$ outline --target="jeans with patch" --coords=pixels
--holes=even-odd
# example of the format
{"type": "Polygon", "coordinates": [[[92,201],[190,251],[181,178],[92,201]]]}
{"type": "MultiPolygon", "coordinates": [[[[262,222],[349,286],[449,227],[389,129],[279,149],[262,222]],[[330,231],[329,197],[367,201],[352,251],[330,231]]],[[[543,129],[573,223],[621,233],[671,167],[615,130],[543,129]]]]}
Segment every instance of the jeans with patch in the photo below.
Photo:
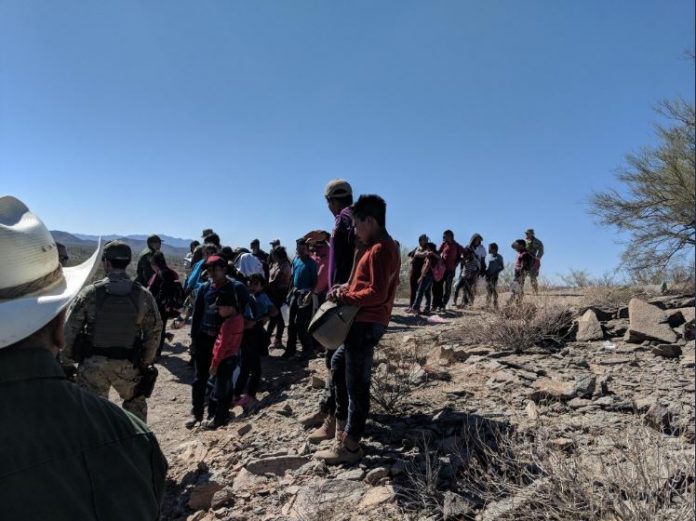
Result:
{"type": "Polygon", "coordinates": [[[356,322],[352,326],[344,344],[336,350],[331,362],[331,371],[336,397],[336,420],[347,422],[345,431],[350,438],[357,441],[363,436],[370,407],[370,387],[374,348],[379,342],[385,331],[385,326],[375,323],[368,323],[356,322]]]}

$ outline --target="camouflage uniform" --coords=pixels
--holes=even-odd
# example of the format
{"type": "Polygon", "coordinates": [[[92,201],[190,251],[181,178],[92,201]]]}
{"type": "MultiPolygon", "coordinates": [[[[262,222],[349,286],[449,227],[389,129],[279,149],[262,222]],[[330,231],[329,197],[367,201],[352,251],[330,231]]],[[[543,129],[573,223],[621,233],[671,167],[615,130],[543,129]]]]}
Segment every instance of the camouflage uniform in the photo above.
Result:
{"type": "MultiPolygon", "coordinates": [[[[149,365],[153,363],[159,344],[162,327],[162,321],[154,297],[145,289],[137,285],[132,292],[133,283],[125,272],[115,271],[110,273],[102,281],[84,288],[70,306],[65,327],[65,348],[62,353],[63,363],[74,363],[74,349],[75,341],[79,333],[83,332],[91,337],[94,335],[97,315],[97,285],[106,284],[107,292],[122,296],[131,294],[137,303],[137,318],[136,325],[142,339],[143,349],[142,358],[138,366],[129,360],[111,358],[99,355],[90,356],[81,362],[78,369],[78,385],[89,390],[106,399],[112,385],[124,401],[122,407],[145,421],[147,416],[147,404],[144,396],[134,397],[134,390],[140,379],[140,367],[149,365]]],[[[127,349],[134,346],[113,346],[127,349]]],[[[99,320],[108,320],[108,316],[102,316],[99,320]]]]}
{"type": "Polygon", "coordinates": [[[538,293],[538,284],[537,280],[540,269],[540,261],[544,253],[544,247],[542,242],[533,235],[531,240],[526,238],[526,250],[534,257],[535,261],[531,269],[528,274],[530,279],[530,282],[535,293],[538,293]]]}

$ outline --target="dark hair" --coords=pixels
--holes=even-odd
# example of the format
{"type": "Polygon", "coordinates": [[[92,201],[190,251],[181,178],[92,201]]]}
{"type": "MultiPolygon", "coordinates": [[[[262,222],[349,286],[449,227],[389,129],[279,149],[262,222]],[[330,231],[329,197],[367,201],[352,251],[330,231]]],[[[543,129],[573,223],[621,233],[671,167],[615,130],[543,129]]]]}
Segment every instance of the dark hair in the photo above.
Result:
{"type": "Polygon", "coordinates": [[[219,252],[219,248],[216,244],[210,243],[205,243],[203,247],[203,251],[206,252],[211,252],[215,254],[219,252]]]}
{"type": "Polygon", "coordinates": [[[283,246],[278,246],[272,250],[270,256],[274,259],[278,261],[288,261],[289,263],[289,259],[286,248],[283,246]]]}
{"type": "Polygon", "coordinates": [[[418,239],[419,243],[422,240],[428,240],[429,238],[427,234],[421,234],[418,239]]]}
{"type": "Polygon", "coordinates": [[[122,259],[108,259],[108,261],[111,265],[113,268],[121,270],[125,270],[130,263],[130,260],[122,259]]]}
{"type": "Polygon", "coordinates": [[[214,233],[212,229],[204,229],[202,232],[201,237],[205,239],[208,236],[214,233]]]}
{"type": "Polygon", "coordinates": [[[150,262],[160,268],[166,268],[167,266],[166,260],[164,254],[160,251],[156,251],[158,252],[153,253],[150,259],[150,262]]]}
{"type": "Polygon", "coordinates": [[[200,242],[196,240],[195,240],[191,242],[189,248],[192,253],[200,244],[200,242]]]}
{"type": "Polygon", "coordinates": [[[432,251],[435,252],[437,251],[437,247],[435,243],[431,242],[426,243],[426,247],[427,249],[432,251]]]}
{"type": "Polygon", "coordinates": [[[326,198],[330,201],[332,200],[337,202],[343,206],[346,207],[353,205],[354,200],[352,194],[348,195],[347,195],[340,197],[330,197],[326,198]]]}
{"type": "Polygon", "coordinates": [[[258,273],[254,273],[249,276],[249,283],[259,283],[264,290],[266,289],[267,283],[265,278],[263,274],[258,273]]]}
{"type": "Polygon", "coordinates": [[[233,260],[234,256],[235,256],[234,251],[230,246],[223,246],[220,251],[220,255],[226,258],[227,261],[233,260]]]}
{"type": "Polygon", "coordinates": [[[498,247],[497,243],[494,242],[489,244],[489,248],[493,249],[497,251],[498,251],[499,247],[498,247]]]}
{"type": "Polygon", "coordinates": [[[380,227],[384,228],[386,225],[386,203],[382,197],[372,194],[367,195],[361,195],[352,207],[353,211],[353,216],[359,219],[363,220],[369,217],[373,217],[380,227]]]}
{"type": "Polygon", "coordinates": [[[210,243],[214,244],[219,247],[221,246],[220,241],[220,237],[215,233],[211,233],[204,238],[204,242],[206,243],[210,243]]]}
{"type": "Polygon", "coordinates": [[[447,235],[453,237],[454,237],[454,234],[452,230],[448,229],[443,232],[443,235],[447,235]]]}
{"type": "Polygon", "coordinates": [[[526,241],[522,239],[518,239],[513,242],[513,246],[515,245],[519,245],[526,249],[526,241]]]}

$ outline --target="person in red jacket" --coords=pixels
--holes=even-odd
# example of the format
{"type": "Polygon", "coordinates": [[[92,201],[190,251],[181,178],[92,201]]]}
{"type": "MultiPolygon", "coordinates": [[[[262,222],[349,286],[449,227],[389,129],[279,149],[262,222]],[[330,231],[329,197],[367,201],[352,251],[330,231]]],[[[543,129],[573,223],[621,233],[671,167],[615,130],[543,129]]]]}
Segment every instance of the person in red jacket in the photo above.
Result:
{"type": "Polygon", "coordinates": [[[450,230],[446,230],[443,234],[443,241],[438,251],[445,263],[446,269],[444,277],[438,282],[434,282],[433,287],[433,306],[435,310],[444,311],[447,305],[451,295],[454,276],[461,259],[463,248],[454,238],[454,233],[450,230]]]}
{"type": "Polygon", "coordinates": [[[330,300],[360,307],[343,346],[336,350],[331,363],[331,371],[336,393],[336,436],[337,442],[333,448],[316,453],[316,457],[328,464],[355,463],[361,460],[363,454],[359,442],[364,432],[370,404],[370,392],[371,372],[374,350],[389,324],[400,273],[400,250],[386,230],[386,203],[381,197],[374,195],[362,195],[353,206],[353,215],[356,236],[362,245],[354,272],[349,282],[333,289],[329,295],[330,300]]]}
{"type": "Polygon", "coordinates": [[[238,310],[239,305],[233,293],[220,294],[217,300],[217,307],[218,315],[225,320],[220,328],[213,347],[213,354],[209,372],[210,376],[215,376],[214,399],[208,401],[208,411],[209,421],[204,424],[206,428],[213,429],[226,424],[229,418],[229,411],[232,395],[232,376],[239,362],[239,356],[244,330],[244,317],[238,310]]]}

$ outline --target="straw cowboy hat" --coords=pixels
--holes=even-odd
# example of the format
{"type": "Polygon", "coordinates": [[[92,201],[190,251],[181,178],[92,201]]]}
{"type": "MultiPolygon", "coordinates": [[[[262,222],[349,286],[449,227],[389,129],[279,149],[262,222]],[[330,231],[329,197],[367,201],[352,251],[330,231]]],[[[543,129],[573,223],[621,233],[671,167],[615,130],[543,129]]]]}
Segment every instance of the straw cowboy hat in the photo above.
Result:
{"type": "Polygon", "coordinates": [[[100,259],[101,241],[93,255],[84,263],[74,267],[62,268],[59,263],[56,243],[44,223],[19,200],[11,196],[0,197],[0,348],[4,348],[36,332],[55,317],[68,305],[94,273],[100,259]]]}

